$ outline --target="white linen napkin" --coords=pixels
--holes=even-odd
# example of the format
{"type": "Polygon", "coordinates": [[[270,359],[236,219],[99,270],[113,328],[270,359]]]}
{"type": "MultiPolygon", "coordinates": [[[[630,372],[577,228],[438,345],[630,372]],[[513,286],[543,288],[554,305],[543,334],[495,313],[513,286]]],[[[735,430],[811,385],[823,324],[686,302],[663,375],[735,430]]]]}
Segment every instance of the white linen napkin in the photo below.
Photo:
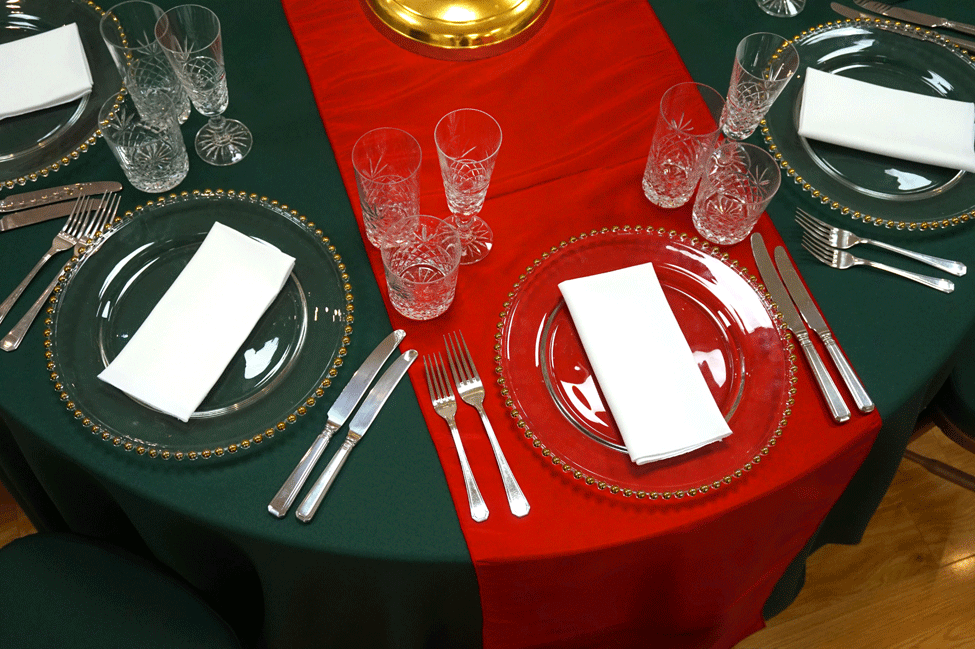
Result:
{"type": "Polygon", "coordinates": [[[93,83],[87,59],[77,26],[73,23],[49,31],[0,45],[0,120],[65,103],[83,96],[91,91],[93,83]]]}
{"type": "Polygon", "coordinates": [[[892,89],[808,68],[802,93],[798,132],[803,137],[906,160],[975,173],[975,104],[892,89]]]}
{"type": "Polygon", "coordinates": [[[664,294],[651,262],[605,273],[564,281],[559,286],[608,406],[618,426],[632,461],[641,464],[678,456],[722,439],[732,433],[716,404],[664,294]]]}
{"type": "Polygon", "coordinates": [[[292,270],[294,259],[270,245],[255,240],[216,221],[200,247],[121,352],[98,376],[138,400],[185,422],[205,398],[265,311],[279,293],[292,270]]]}

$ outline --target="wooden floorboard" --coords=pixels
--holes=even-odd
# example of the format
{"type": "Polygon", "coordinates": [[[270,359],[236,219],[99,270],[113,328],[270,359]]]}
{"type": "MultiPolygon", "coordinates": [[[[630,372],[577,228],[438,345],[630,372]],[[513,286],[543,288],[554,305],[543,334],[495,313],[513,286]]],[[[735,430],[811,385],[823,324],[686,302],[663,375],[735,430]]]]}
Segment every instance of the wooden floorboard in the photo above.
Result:
{"type": "MultiPolygon", "coordinates": [[[[767,628],[740,642],[734,649],[975,649],[975,494],[933,475],[905,459],[859,545],[853,546],[825,546],[808,560],[806,584],[795,602],[768,623],[767,628]]],[[[975,474],[975,455],[960,448],[935,429],[911,443],[910,449],[975,474]]],[[[22,511],[0,485],[0,546],[36,531],[22,511]]]]}
{"type": "MultiPolygon", "coordinates": [[[[738,643],[734,649],[975,649],[975,494],[932,474],[911,461],[905,460],[858,546],[827,546],[817,551],[807,562],[806,584],[794,603],[767,623],[767,628],[738,643]]],[[[912,451],[944,462],[975,475],[975,455],[961,448],[934,428],[910,444],[912,451]]]]}

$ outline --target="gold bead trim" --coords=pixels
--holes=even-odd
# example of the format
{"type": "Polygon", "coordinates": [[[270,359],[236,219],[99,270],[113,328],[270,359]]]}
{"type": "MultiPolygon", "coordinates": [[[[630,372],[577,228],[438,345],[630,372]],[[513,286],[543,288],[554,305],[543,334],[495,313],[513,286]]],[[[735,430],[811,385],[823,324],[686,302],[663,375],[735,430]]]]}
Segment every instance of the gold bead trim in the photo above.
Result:
{"type": "Polygon", "coordinates": [[[564,241],[544,252],[521,274],[504,302],[495,334],[494,353],[496,382],[505,405],[523,436],[542,456],[563,473],[589,486],[614,495],[644,501],[668,501],[705,495],[719,490],[744,477],[766,458],[782,436],[795,404],[796,386],[796,370],[794,348],[789,331],[782,322],[782,316],[764,285],[752,274],[718,247],[694,236],[672,230],[647,228],[627,225],[595,229],[564,241]],[[780,419],[771,435],[753,457],[741,467],[714,481],[684,490],[668,491],[638,491],[604,481],[590,475],[559,458],[530,429],[528,423],[516,408],[506,384],[502,362],[502,346],[503,334],[510,307],[521,288],[532,272],[538,268],[551,256],[585,239],[619,232],[643,233],[647,236],[666,237],[698,249],[725,263],[750,285],[773,318],[780,323],[780,338],[786,354],[791,387],[780,419]]]}
{"type": "MultiPolygon", "coordinates": [[[[19,186],[23,186],[30,182],[35,182],[41,178],[45,178],[76,160],[84,153],[88,152],[97,142],[101,135],[100,129],[96,128],[86,139],[73,150],[46,166],[18,177],[7,179],[0,179],[0,189],[13,189],[19,186]]],[[[104,10],[92,1],[90,0],[85,4],[101,17],[105,14],[104,10]]]]}
{"type": "MultiPolygon", "coordinates": [[[[319,239],[337,262],[346,302],[346,323],[340,347],[328,371],[329,378],[324,378],[310,396],[283,420],[272,424],[263,431],[225,446],[189,451],[156,448],[124,439],[99,426],[84,414],[63,388],[52,351],[53,315],[62,286],[70,276],[70,271],[80,258],[74,256],[65,266],[57,289],[50,299],[52,306],[48,308],[49,317],[45,318],[44,343],[46,366],[54,388],[65,407],[90,433],[120,449],[153,459],[204,460],[232,455],[260,445],[297,422],[322,397],[343,364],[352,331],[353,293],[346,267],[331,241],[305,217],[277,202],[253,193],[207,189],[180,192],[157,198],[126,212],[124,216],[116,216],[105,233],[141,213],[147,208],[178,203],[191,197],[216,198],[269,205],[288,212],[319,239]]],[[[88,247],[102,236],[103,232],[96,232],[94,237],[86,242],[88,247]]]]}
{"type": "MultiPolygon", "coordinates": [[[[771,134],[766,119],[760,122],[761,133],[772,155],[790,178],[806,192],[819,202],[842,215],[878,227],[907,231],[936,231],[959,225],[975,219],[975,209],[954,216],[928,221],[903,221],[874,216],[844,205],[824,194],[802,177],[782,155],[771,134]]],[[[805,37],[852,24],[860,24],[874,26],[881,29],[936,43],[948,48],[962,53],[975,63],[975,56],[936,32],[909,24],[888,19],[874,18],[858,18],[841,20],[826,23],[802,32],[793,38],[792,42],[796,43],[805,37]]]]}

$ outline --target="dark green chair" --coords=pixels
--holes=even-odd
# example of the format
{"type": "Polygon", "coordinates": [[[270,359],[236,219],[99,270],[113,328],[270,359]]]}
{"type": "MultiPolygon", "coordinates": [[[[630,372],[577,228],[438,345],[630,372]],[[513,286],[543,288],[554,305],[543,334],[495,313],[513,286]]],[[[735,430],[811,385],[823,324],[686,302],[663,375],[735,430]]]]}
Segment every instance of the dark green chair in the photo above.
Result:
{"type": "Polygon", "coordinates": [[[190,588],[148,561],[107,544],[70,534],[40,533],[18,539],[0,549],[0,647],[7,649],[48,649],[55,647],[78,649],[241,649],[232,629],[190,588]]]}
{"type": "MultiPolygon", "coordinates": [[[[943,386],[935,396],[923,414],[918,429],[918,433],[926,431],[925,424],[934,423],[950,439],[970,452],[975,453],[975,344],[971,344],[957,359],[956,364],[943,386]]],[[[960,486],[975,492],[975,476],[949,465],[907,450],[904,456],[920,464],[933,473],[960,486]]]]}

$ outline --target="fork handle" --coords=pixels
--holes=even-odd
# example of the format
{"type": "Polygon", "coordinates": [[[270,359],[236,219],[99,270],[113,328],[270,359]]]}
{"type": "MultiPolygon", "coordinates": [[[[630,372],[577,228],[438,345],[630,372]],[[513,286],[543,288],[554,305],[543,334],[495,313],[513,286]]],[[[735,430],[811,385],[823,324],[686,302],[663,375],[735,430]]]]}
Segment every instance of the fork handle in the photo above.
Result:
{"type": "Polygon", "coordinates": [[[3,351],[10,352],[16,350],[23,340],[27,332],[43,307],[48,301],[50,295],[57,285],[62,275],[55,276],[47,287],[30,308],[4,338],[0,342],[0,347],[3,351]]]}
{"type": "Polygon", "coordinates": [[[13,306],[30,283],[43,266],[59,251],[56,247],[52,247],[37,263],[24,279],[4,301],[0,305],[0,323],[6,317],[13,306]]]}
{"type": "Polygon", "coordinates": [[[530,506],[519,485],[510,469],[485,411],[482,406],[477,408],[492,447],[500,472],[511,512],[516,516],[522,517],[528,514],[530,506]]]}
{"type": "Polygon", "coordinates": [[[915,273],[881,263],[864,259],[860,259],[859,263],[863,265],[892,273],[917,282],[945,293],[951,293],[954,289],[954,283],[950,280],[932,277],[915,273]]]}
{"type": "Polygon", "coordinates": [[[468,498],[471,516],[476,522],[482,522],[488,518],[489,511],[478,487],[469,463],[461,440],[456,425],[450,423],[450,430],[462,469],[468,498]]]}
{"type": "Polygon", "coordinates": [[[933,256],[909,250],[880,241],[869,239],[861,239],[862,242],[893,252],[900,254],[957,276],[964,276],[967,271],[966,265],[959,262],[933,256]]]}

